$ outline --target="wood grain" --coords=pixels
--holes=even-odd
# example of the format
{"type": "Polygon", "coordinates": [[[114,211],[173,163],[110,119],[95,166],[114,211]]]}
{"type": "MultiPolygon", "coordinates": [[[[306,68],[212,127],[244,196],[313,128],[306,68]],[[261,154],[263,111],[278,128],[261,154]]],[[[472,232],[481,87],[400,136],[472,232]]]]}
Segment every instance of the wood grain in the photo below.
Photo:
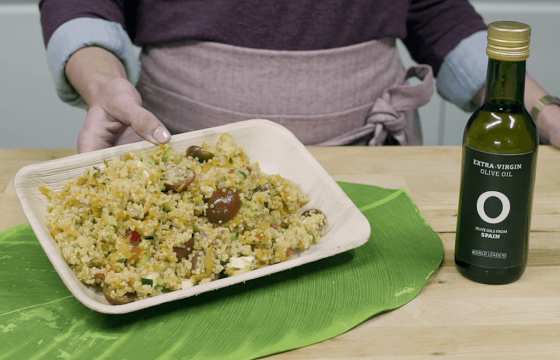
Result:
{"type": "MultiPolygon", "coordinates": [[[[364,183],[391,188],[405,188],[428,222],[442,239],[445,251],[444,263],[415,299],[401,308],[375,317],[343,335],[312,346],[272,356],[271,359],[501,359],[560,359],[560,150],[547,146],[542,146],[539,153],[533,211],[529,261],[527,270],[520,280],[512,284],[500,286],[481,285],[464,279],[455,271],[453,258],[460,175],[461,147],[386,147],[374,148],[352,147],[327,148],[309,147],[310,151],[335,180],[364,183]]],[[[74,154],[74,150],[0,150],[0,231],[27,222],[13,188],[13,179],[18,170],[28,164],[45,161],[74,154]]]]}

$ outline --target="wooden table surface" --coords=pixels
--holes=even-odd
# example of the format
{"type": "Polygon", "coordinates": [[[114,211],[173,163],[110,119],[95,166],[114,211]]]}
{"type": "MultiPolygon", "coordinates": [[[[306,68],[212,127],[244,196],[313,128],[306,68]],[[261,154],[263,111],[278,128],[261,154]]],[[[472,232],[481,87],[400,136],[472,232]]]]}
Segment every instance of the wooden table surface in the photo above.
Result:
{"type": "MultiPolygon", "coordinates": [[[[560,150],[547,146],[541,146],[538,161],[528,267],[523,277],[513,284],[497,286],[482,285],[465,279],[458,274],[454,266],[453,256],[460,175],[461,148],[457,147],[386,147],[374,148],[352,147],[328,148],[310,148],[311,152],[335,180],[364,183],[391,188],[406,188],[413,200],[443,241],[445,252],[443,263],[416,298],[401,308],[372,318],[359,326],[333,339],[308,347],[273,356],[270,359],[440,359],[448,358],[491,359],[560,359],[560,150]]],[[[71,155],[74,150],[0,150],[0,231],[27,222],[13,187],[13,179],[17,171],[25,165],[71,155]]]]}

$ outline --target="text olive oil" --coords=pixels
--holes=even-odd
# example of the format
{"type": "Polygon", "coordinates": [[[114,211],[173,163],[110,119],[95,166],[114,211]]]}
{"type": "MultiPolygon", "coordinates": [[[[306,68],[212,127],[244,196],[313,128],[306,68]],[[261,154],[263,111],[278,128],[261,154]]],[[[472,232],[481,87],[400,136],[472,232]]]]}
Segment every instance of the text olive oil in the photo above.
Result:
{"type": "Polygon", "coordinates": [[[530,26],[521,23],[504,21],[491,23],[488,29],[488,42],[487,53],[489,57],[486,88],[484,104],[470,118],[464,131],[462,173],[455,251],[455,261],[458,271],[468,279],[486,284],[505,284],[518,280],[525,270],[527,262],[532,202],[538,146],[538,133],[536,125],[524,106],[524,94],[526,70],[526,60],[529,56],[530,26]]]}

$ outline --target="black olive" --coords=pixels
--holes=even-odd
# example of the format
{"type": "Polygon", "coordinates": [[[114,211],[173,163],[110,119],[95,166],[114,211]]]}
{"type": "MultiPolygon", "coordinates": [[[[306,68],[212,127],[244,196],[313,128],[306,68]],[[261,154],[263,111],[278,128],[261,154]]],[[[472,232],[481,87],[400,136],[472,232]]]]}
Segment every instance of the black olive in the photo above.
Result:
{"type": "Polygon", "coordinates": [[[130,303],[136,300],[137,296],[135,292],[129,292],[124,295],[125,296],[120,297],[118,296],[114,298],[111,297],[110,292],[108,285],[105,284],[103,287],[103,293],[105,298],[110,304],[115,305],[121,305],[130,303]]]}
{"type": "Polygon", "coordinates": [[[221,222],[224,223],[234,218],[241,208],[241,200],[238,192],[234,191],[231,189],[217,189],[207,202],[208,206],[206,213],[207,218],[213,223],[217,223],[221,222]]]}
{"type": "Polygon", "coordinates": [[[191,156],[198,159],[198,161],[202,163],[202,162],[207,161],[213,158],[214,154],[198,146],[191,146],[187,149],[186,153],[186,157],[191,156]]]}
{"type": "Polygon", "coordinates": [[[173,249],[179,262],[184,258],[186,258],[192,253],[194,244],[194,238],[191,238],[190,240],[186,242],[184,247],[174,247],[173,249]]]}

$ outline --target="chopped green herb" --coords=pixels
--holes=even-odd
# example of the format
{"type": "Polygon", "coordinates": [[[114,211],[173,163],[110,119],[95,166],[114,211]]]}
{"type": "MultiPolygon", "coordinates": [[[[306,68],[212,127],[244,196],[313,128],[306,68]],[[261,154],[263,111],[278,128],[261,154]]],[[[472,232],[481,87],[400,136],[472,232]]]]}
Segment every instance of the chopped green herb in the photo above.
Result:
{"type": "Polygon", "coordinates": [[[153,281],[154,280],[150,279],[141,278],[141,281],[142,285],[148,285],[153,286],[153,281]]]}
{"type": "Polygon", "coordinates": [[[152,234],[149,236],[144,238],[147,240],[153,240],[153,239],[155,235],[155,229],[152,234]]]}
{"type": "Polygon", "coordinates": [[[264,202],[264,206],[268,209],[269,203],[268,202],[264,202]]]}
{"type": "Polygon", "coordinates": [[[118,263],[124,263],[128,260],[125,258],[117,260],[118,263]]]}
{"type": "Polygon", "coordinates": [[[80,245],[76,244],[71,245],[74,247],[72,248],[77,248],[80,247],[78,248],[83,249],[80,245]]]}
{"type": "Polygon", "coordinates": [[[199,228],[195,225],[193,225],[193,233],[198,233],[200,232],[199,228]]]}
{"type": "Polygon", "coordinates": [[[252,265],[249,269],[249,271],[252,271],[253,270],[252,265]]]}
{"type": "Polygon", "coordinates": [[[167,162],[167,161],[172,150],[172,148],[168,148],[170,149],[167,149],[164,153],[162,157],[162,160],[164,163],[167,162]]]}
{"type": "Polygon", "coordinates": [[[234,231],[232,235],[232,240],[236,240],[238,237],[238,233],[234,231]]]}
{"type": "Polygon", "coordinates": [[[244,178],[245,179],[247,179],[247,175],[242,171],[240,171],[240,172],[244,178]]]}
{"type": "Polygon", "coordinates": [[[156,285],[155,289],[158,290],[164,289],[163,288],[163,286],[161,285],[156,285]]]}
{"type": "Polygon", "coordinates": [[[261,187],[259,186],[258,186],[252,191],[257,192],[261,191],[261,187]]]}
{"type": "Polygon", "coordinates": [[[171,200],[164,203],[163,202],[162,210],[167,213],[171,211],[172,211],[176,204],[176,202],[175,200],[171,200]]]}
{"type": "Polygon", "coordinates": [[[316,244],[316,239],[314,234],[310,232],[307,233],[312,236],[312,242],[310,243],[315,244],[316,244]]]}
{"type": "Polygon", "coordinates": [[[229,160],[230,164],[233,164],[233,160],[230,156],[229,160]]]}
{"type": "Polygon", "coordinates": [[[109,226],[115,227],[118,225],[113,224],[109,224],[109,226]]]}
{"type": "Polygon", "coordinates": [[[156,163],[154,159],[151,155],[149,155],[143,158],[142,159],[143,162],[148,162],[155,165],[156,163]]]}

